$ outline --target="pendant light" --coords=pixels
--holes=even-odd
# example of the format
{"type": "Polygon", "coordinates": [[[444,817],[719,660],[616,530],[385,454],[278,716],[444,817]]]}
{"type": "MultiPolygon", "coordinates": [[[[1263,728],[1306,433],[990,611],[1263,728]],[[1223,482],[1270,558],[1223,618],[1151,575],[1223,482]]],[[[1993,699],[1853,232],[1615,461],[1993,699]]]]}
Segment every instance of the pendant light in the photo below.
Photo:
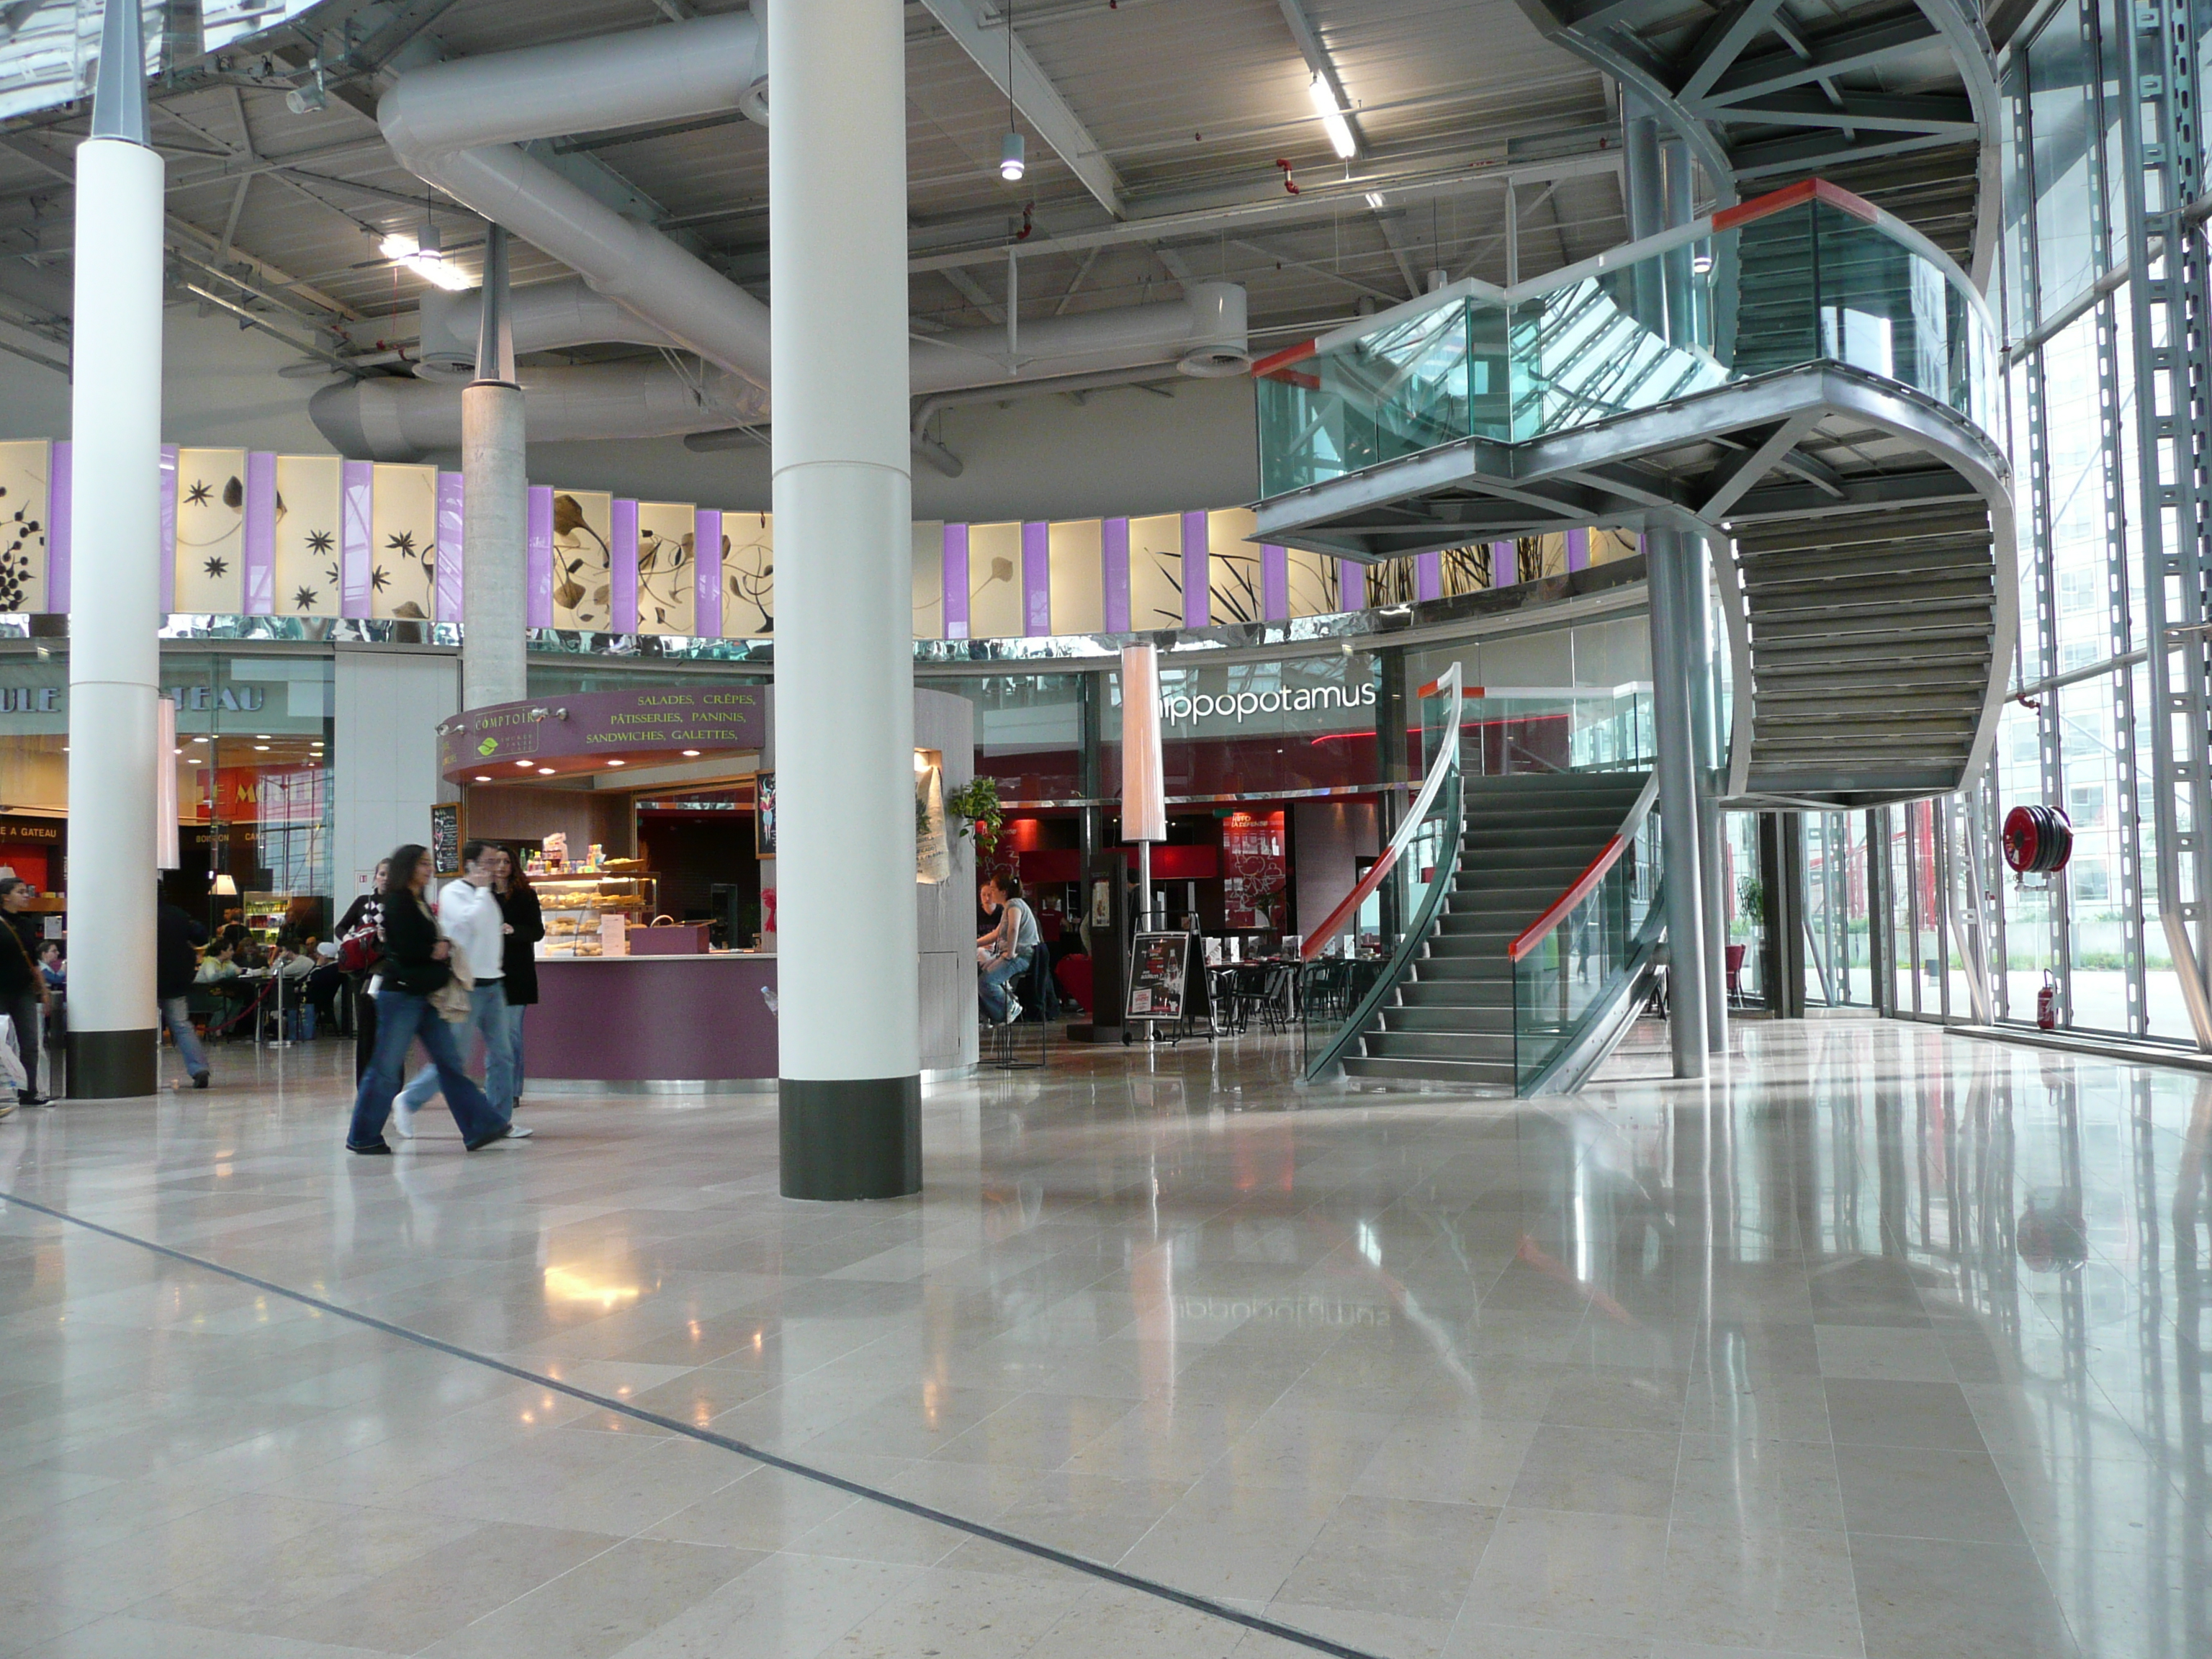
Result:
{"type": "Polygon", "coordinates": [[[1014,93],[1015,52],[1014,0],[1006,0],[1005,21],[1008,40],[1008,70],[1006,83],[1009,126],[1002,143],[999,171],[1002,180],[1011,183],[1020,181],[1025,175],[1025,139],[1017,126],[1014,93]]]}

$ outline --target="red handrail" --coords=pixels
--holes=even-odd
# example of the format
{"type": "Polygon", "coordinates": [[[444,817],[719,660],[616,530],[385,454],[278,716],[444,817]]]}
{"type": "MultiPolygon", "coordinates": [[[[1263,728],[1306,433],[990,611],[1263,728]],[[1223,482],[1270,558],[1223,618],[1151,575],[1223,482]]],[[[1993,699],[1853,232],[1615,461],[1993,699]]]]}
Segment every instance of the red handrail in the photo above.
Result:
{"type": "Polygon", "coordinates": [[[1536,919],[1509,944],[1509,960],[1518,963],[1551,933],[1610,871],[1631,842],[1643,818],[1648,814],[1656,793],[1656,772],[1650,777],[1620,826],[1588,866],[1536,919]]]}
{"type": "Polygon", "coordinates": [[[1628,842],[1618,833],[1610,838],[1601,851],[1559,897],[1508,946],[1509,959],[1517,963],[1536,947],[1595,886],[1617,861],[1628,842]]]}
{"type": "Polygon", "coordinates": [[[1381,856],[1316,931],[1309,932],[1299,950],[1302,963],[1317,956],[1396,863],[1425,819],[1449,769],[1456,763],[1464,697],[1459,694],[1461,667],[1455,662],[1441,676],[1415,694],[1418,699],[1437,694],[1452,697],[1449,727],[1406,817],[1381,856]]]}
{"type": "Polygon", "coordinates": [[[1311,961],[1328,942],[1334,939],[1346,919],[1373,891],[1398,860],[1398,848],[1394,842],[1375,863],[1346,897],[1330,915],[1319,929],[1309,933],[1301,948],[1301,961],[1311,961]]]}

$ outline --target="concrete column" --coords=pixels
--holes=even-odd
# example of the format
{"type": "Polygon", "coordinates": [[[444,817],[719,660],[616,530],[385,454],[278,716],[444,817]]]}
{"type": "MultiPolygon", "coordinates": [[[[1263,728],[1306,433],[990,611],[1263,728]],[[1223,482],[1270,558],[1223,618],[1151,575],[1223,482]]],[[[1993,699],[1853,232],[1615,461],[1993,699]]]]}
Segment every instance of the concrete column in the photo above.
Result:
{"type": "Polygon", "coordinates": [[[768,0],[774,483],[777,576],[775,740],[783,824],[779,836],[781,1190],[794,1199],[873,1199],[914,1193],[921,1186],[914,822],[904,27],[901,0],[768,0]],[[854,948],[853,918],[867,917],[867,947],[854,948]]]}
{"type": "Polygon", "coordinates": [[[175,763],[158,742],[161,514],[160,511],[164,167],[149,143],[138,8],[110,3],[106,9],[90,138],[76,150],[75,316],[88,325],[76,331],[72,380],[73,532],[69,781],[70,842],[69,889],[72,980],[67,1044],[69,1094],[83,1099],[150,1096],[157,1088],[155,948],[157,769],[175,763]]]}
{"type": "Polygon", "coordinates": [[[1645,532],[1650,599],[1650,626],[1662,848],[1664,895],[1669,956],[1670,1042],[1675,1077],[1690,1079],[1705,1076],[1708,1041],[1704,937],[1705,926],[1698,845],[1698,760],[1689,676],[1689,623],[1685,615],[1680,574],[1686,537],[1672,528],[1655,527],[1645,532]]]}
{"type": "Polygon", "coordinates": [[[1728,875],[1716,781],[1720,753],[1711,608],[1708,602],[1709,550],[1703,537],[1685,533],[1679,536],[1680,599],[1686,628],[1685,670],[1688,680],[1698,802],[1698,843],[1701,868],[1708,1047],[1711,1053],[1726,1052],[1726,970],[1728,875]]]}
{"type": "Polygon", "coordinates": [[[488,234],[476,380],[463,392],[463,456],[465,558],[464,574],[463,707],[477,708],[526,698],[527,559],[528,527],[525,398],[515,376],[507,289],[507,240],[503,228],[494,224],[488,234]]]}

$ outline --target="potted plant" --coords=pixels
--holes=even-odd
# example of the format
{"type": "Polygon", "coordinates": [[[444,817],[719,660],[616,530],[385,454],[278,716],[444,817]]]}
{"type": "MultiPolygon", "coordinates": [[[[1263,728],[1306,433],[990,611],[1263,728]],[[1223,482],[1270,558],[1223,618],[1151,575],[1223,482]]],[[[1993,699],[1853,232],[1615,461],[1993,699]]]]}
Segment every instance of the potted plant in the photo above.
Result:
{"type": "Polygon", "coordinates": [[[979,864],[988,860],[1002,830],[1004,816],[995,778],[979,775],[945,795],[945,807],[949,824],[957,824],[959,835],[972,835],[976,843],[979,864]]]}

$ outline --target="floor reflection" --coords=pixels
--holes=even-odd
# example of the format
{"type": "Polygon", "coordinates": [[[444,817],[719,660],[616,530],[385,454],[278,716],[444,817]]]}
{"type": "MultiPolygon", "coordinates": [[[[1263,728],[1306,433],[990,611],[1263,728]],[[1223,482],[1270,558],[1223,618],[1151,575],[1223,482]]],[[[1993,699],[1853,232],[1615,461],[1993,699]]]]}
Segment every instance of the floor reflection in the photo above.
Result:
{"type": "MultiPolygon", "coordinates": [[[[1728,1066],[1696,1085],[1625,1073],[1579,1098],[1516,1103],[1302,1086],[1293,1038],[1055,1054],[1052,1068],[938,1086],[927,1097],[928,1189],[896,1205],[806,1206],[776,1197],[771,1105],[571,1100],[532,1107],[536,1141],[469,1158],[436,1128],[379,1169],[336,1153],[344,1057],[307,1050],[241,1058],[209,1095],[0,1124],[0,1188],[234,1267],[471,1351],[1390,1659],[1547,1653],[1572,1659],[2212,1654],[2203,1306],[2212,1261],[2212,1081],[1860,1019],[1738,1024],[1728,1066]]],[[[0,1236],[0,1654],[239,1651],[629,1655],[1287,1654],[1236,1626],[970,1537],[9,1205],[0,1236]]]]}

